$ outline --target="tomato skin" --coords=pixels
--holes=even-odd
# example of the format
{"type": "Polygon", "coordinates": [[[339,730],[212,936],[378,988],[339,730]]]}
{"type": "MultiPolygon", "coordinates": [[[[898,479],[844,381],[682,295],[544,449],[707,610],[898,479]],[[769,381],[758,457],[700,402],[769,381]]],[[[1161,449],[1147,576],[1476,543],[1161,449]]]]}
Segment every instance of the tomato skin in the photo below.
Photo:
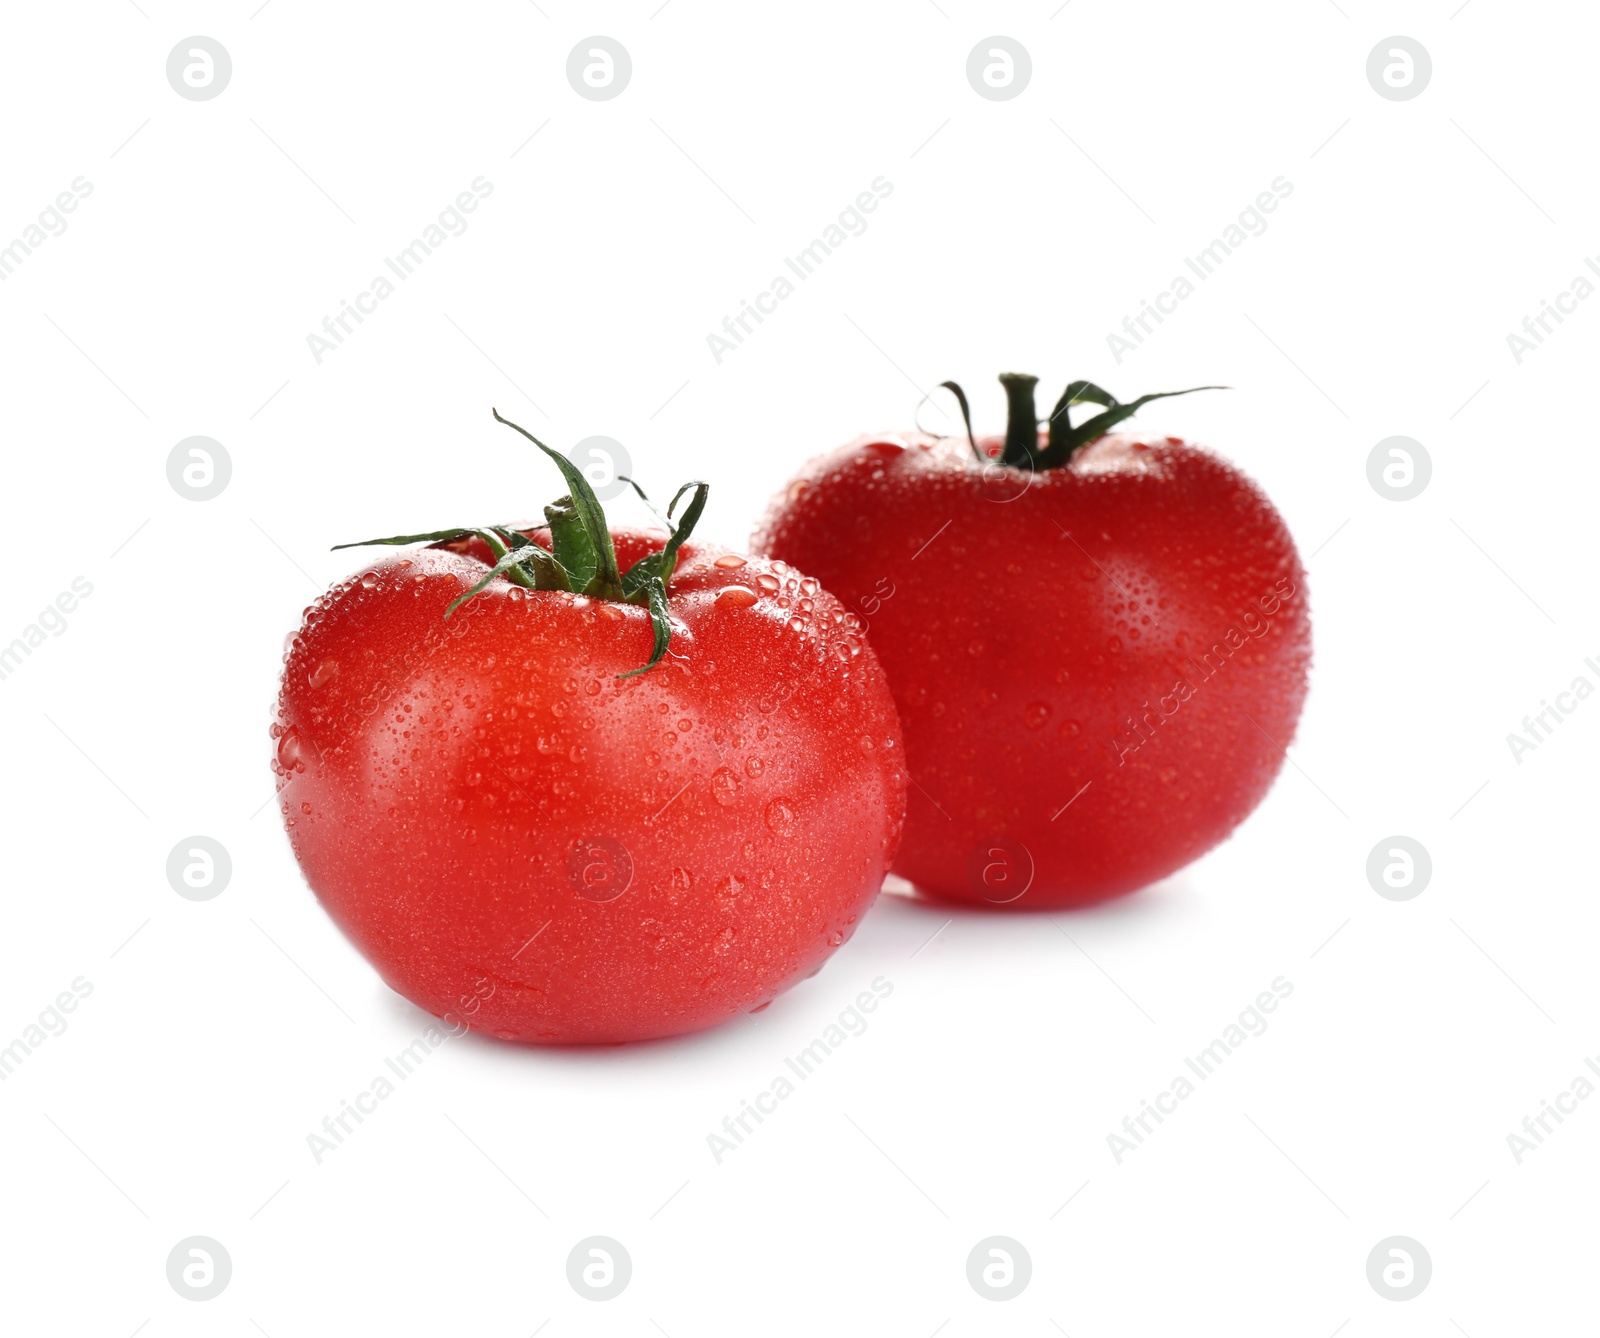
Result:
{"type": "MultiPolygon", "coordinates": [[[[274,731],[280,807],[298,860],[319,901],[390,986],[428,1011],[508,1040],[554,1044],[625,1042],[698,1030],[758,1006],[820,967],[875,898],[898,842],[906,791],[898,724],[881,667],[834,599],[782,563],[745,560],[693,541],[684,546],[668,593],[675,629],[666,661],[636,678],[617,678],[648,660],[652,634],[644,608],[495,583],[444,620],[445,607],[486,569],[467,544],[388,556],[314,604],[287,654],[274,731]]],[[[613,535],[622,567],[662,546],[662,536],[622,530],[613,535]]]]}
{"type": "Polygon", "coordinates": [[[809,464],[773,502],[752,547],[812,572],[849,607],[871,613],[868,635],[889,677],[902,721],[911,780],[905,836],[893,870],[931,896],[1018,909],[1075,907],[1133,890],[1174,872],[1224,839],[1259,803],[1281,767],[1305,698],[1311,646],[1305,575],[1287,528],[1261,490],[1227,462],[1179,439],[1113,433],[1079,450],[1064,467],[1038,472],[973,462],[965,443],[911,435],[864,437],[809,464]]]}

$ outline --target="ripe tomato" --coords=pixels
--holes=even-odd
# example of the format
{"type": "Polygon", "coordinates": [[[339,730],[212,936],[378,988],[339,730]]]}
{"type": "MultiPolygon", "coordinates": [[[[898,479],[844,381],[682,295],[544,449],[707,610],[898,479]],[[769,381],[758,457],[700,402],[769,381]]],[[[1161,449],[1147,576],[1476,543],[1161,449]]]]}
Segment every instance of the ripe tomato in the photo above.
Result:
{"type": "Polygon", "coordinates": [[[1033,377],[1007,376],[1013,416],[1005,439],[938,440],[918,433],[864,437],[809,464],[773,503],[752,546],[818,576],[846,605],[865,614],[901,716],[911,780],[906,832],[894,870],[935,897],[1022,908],[1076,906],[1128,891],[1169,874],[1221,841],[1254,809],[1281,767],[1306,695],[1311,636],[1304,573],[1285,524],[1258,487],[1224,460],[1179,438],[1105,432],[1152,396],[1124,405],[1088,382],[1071,385],[1042,433],[1033,412],[1033,377]],[[1079,401],[1100,404],[1105,412],[1073,429],[1069,409],[1079,401]]]}
{"type": "Polygon", "coordinates": [[[274,733],[280,806],[297,859],[320,902],[391,987],[429,1011],[505,1039],[539,1043],[619,1042],[689,1032],[756,1008],[820,967],[873,901],[899,840],[905,785],[898,725],[884,675],[850,615],[813,580],[780,563],[751,558],[641,530],[604,531],[613,572],[630,571],[605,597],[604,552],[582,588],[532,588],[490,575],[496,552],[523,556],[515,572],[537,586],[583,569],[569,512],[586,513],[582,475],[567,474],[575,496],[547,509],[553,535],[507,527],[434,533],[435,546],[387,558],[332,589],[309,609],[286,657],[274,733]],[[642,559],[654,564],[669,546],[676,560],[662,576],[660,605],[617,597],[642,559]]]}

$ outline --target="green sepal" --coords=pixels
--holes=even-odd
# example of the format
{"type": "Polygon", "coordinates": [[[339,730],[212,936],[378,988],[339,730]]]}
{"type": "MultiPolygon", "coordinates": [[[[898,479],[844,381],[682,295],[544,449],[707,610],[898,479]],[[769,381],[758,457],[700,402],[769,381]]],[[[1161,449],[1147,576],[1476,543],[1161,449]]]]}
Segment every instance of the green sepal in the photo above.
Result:
{"type": "Polygon", "coordinates": [[[624,595],[631,598],[644,588],[651,575],[657,576],[664,586],[670,583],[681,546],[692,534],[704,510],[709,494],[709,484],[699,481],[693,481],[683,485],[673,497],[666,514],[671,533],[663,551],[640,559],[630,567],[622,582],[624,595]],[[671,525],[670,519],[684,493],[691,490],[694,494],[675,527],[671,525]]]}
{"type": "Polygon", "coordinates": [[[665,586],[661,578],[653,573],[648,577],[643,589],[647,601],[653,632],[653,648],[651,657],[647,664],[636,669],[619,674],[618,678],[630,678],[646,672],[660,662],[667,652],[672,633],[669,609],[665,586]]]}
{"type": "Polygon", "coordinates": [[[411,535],[394,536],[334,545],[330,551],[337,551],[353,547],[386,545],[395,546],[416,543],[444,542],[462,538],[474,532],[470,528],[458,528],[411,535]]]}
{"type": "Polygon", "coordinates": [[[972,421],[968,400],[962,387],[955,380],[940,382],[940,387],[950,390],[957,399],[965,426],[970,449],[977,460],[986,463],[984,456],[977,446],[972,427],[972,421]]]}
{"type": "MultiPolygon", "coordinates": [[[[482,536],[484,530],[471,527],[449,529],[417,534],[394,536],[334,545],[330,551],[334,551],[363,546],[396,546],[417,543],[430,543],[449,542],[472,535],[482,536]]],[[[499,537],[503,543],[512,548],[522,547],[531,541],[514,528],[502,524],[485,527],[499,537]]]]}
{"type": "Polygon", "coordinates": [[[596,562],[594,579],[605,590],[620,588],[620,578],[613,545],[602,507],[586,477],[571,461],[542,442],[525,429],[498,414],[497,410],[491,409],[495,420],[512,428],[534,444],[557,464],[569,486],[570,500],[579,520],[588,534],[595,551],[596,562]]]}
{"type": "Polygon", "coordinates": [[[514,553],[517,561],[506,569],[506,574],[516,583],[530,589],[569,591],[572,587],[571,577],[560,562],[541,546],[513,531],[509,532],[523,542],[515,545],[502,542],[500,537],[508,532],[502,527],[491,527],[491,529],[475,531],[490,549],[497,562],[514,553]]]}
{"type": "MultiPolygon", "coordinates": [[[[485,590],[497,575],[504,575],[526,589],[570,591],[570,577],[560,563],[538,545],[529,543],[520,549],[509,549],[497,539],[489,547],[499,550],[496,562],[478,582],[450,603],[443,616],[448,619],[458,607],[485,590]],[[525,567],[532,567],[531,576],[525,567]]],[[[480,532],[487,542],[491,536],[480,532]]]]}
{"type": "Polygon", "coordinates": [[[591,588],[597,584],[598,557],[594,543],[570,497],[563,497],[543,509],[550,529],[554,555],[569,574],[572,590],[577,593],[605,596],[605,591],[591,588]]]}
{"type": "Polygon", "coordinates": [[[488,528],[496,535],[510,548],[515,549],[528,546],[533,542],[516,529],[506,526],[489,526],[488,528]]]}
{"type": "Polygon", "coordinates": [[[1116,425],[1135,413],[1146,404],[1155,400],[1209,390],[1222,390],[1230,387],[1207,385],[1175,391],[1149,393],[1127,403],[1119,403],[1104,390],[1087,382],[1073,382],[1064,393],[1050,421],[1047,448],[1034,459],[1033,467],[1037,469],[1055,468],[1065,464],[1075,451],[1104,435],[1116,425]],[[1070,424],[1070,406],[1076,402],[1090,402],[1105,406],[1102,411],[1075,427],[1070,424]]]}

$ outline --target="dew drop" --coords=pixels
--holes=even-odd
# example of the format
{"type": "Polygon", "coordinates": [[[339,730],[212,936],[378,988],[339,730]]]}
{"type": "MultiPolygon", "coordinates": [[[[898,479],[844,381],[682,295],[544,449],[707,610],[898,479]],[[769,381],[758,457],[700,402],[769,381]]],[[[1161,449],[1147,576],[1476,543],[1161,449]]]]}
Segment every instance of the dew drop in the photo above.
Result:
{"type": "Polygon", "coordinates": [[[731,586],[722,590],[717,597],[716,603],[734,608],[745,608],[757,602],[758,597],[756,593],[742,586],[731,586]]]}
{"type": "Polygon", "coordinates": [[[746,565],[746,558],[733,554],[725,554],[715,559],[713,566],[724,569],[736,569],[746,565]]]}
{"type": "Polygon", "coordinates": [[[724,767],[717,770],[711,778],[711,786],[714,797],[719,804],[727,806],[736,802],[738,781],[732,769],[724,767]]]}
{"type": "Polygon", "coordinates": [[[309,688],[318,689],[338,674],[340,667],[336,659],[330,658],[323,660],[309,677],[309,688]]]}
{"type": "Polygon", "coordinates": [[[300,762],[302,750],[300,735],[296,726],[291,725],[279,739],[276,752],[279,764],[286,770],[293,770],[300,762]]]}
{"type": "Polygon", "coordinates": [[[1052,714],[1052,707],[1046,702],[1033,702],[1026,707],[1024,713],[1025,722],[1028,728],[1036,730],[1042,728],[1048,721],[1052,714]]]}
{"type": "Polygon", "coordinates": [[[785,836],[793,829],[795,815],[792,808],[784,799],[776,799],[768,805],[765,812],[765,821],[770,830],[778,836],[785,836]]]}

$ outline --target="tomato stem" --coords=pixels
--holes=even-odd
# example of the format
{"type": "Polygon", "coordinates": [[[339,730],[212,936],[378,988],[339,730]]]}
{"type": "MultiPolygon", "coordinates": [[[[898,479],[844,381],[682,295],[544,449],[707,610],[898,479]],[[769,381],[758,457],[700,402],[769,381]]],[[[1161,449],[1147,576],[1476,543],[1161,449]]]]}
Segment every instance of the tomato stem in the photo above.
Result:
{"type": "MultiPolygon", "coordinates": [[[[1168,392],[1153,392],[1124,404],[1096,384],[1078,379],[1068,384],[1049,417],[1046,446],[1041,450],[1038,438],[1039,423],[1034,397],[1038,378],[1028,374],[1007,372],[999,375],[1008,403],[1008,422],[999,463],[1035,471],[1064,467],[1076,451],[1105,435],[1116,425],[1153,400],[1230,387],[1209,385],[1168,392]],[[1103,410],[1074,427],[1071,421],[1071,407],[1083,403],[1098,405],[1103,410]]],[[[967,399],[958,382],[946,381],[939,384],[956,395],[961,407],[969,442],[979,463],[990,463],[973,438],[967,399]]]]}
{"type": "Polygon", "coordinates": [[[1031,469],[1036,467],[1035,458],[1038,452],[1038,420],[1035,402],[1035,390],[1038,380],[1036,376],[1018,373],[1002,373],[998,376],[1007,397],[1008,412],[1007,427],[1001,459],[1004,464],[1026,465],[1031,469]]]}
{"type": "MultiPolygon", "coordinates": [[[[624,573],[619,572],[612,538],[603,509],[589,481],[574,464],[525,429],[492,411],[496,420],[523,435],[558,466],[571,491],[544,509],[553,551],[548,551],[511,526],[465,527],[389,537],[336,546],[442,544],[474,536],[486,545],[493,560],[483,577],[450,603],[444,614],[446,618],[501,577],[531,590],[558,591],[647,607],[653,631],[652,654],[646,664],[619,677],[631,677],[654,667],[666,654],[672,634],[667,591],[682,544],[689,538],[706,505],[709,487],[699,480],[684,485],[673,498],[664,519],[670,535],[663,549],[640,558],[624,573]],[[685,494],[692,495],[674,527],[671,518],[685,494]]],[[[642,498],[644,492],[630,479],[632,485],[642,498]]]]}

